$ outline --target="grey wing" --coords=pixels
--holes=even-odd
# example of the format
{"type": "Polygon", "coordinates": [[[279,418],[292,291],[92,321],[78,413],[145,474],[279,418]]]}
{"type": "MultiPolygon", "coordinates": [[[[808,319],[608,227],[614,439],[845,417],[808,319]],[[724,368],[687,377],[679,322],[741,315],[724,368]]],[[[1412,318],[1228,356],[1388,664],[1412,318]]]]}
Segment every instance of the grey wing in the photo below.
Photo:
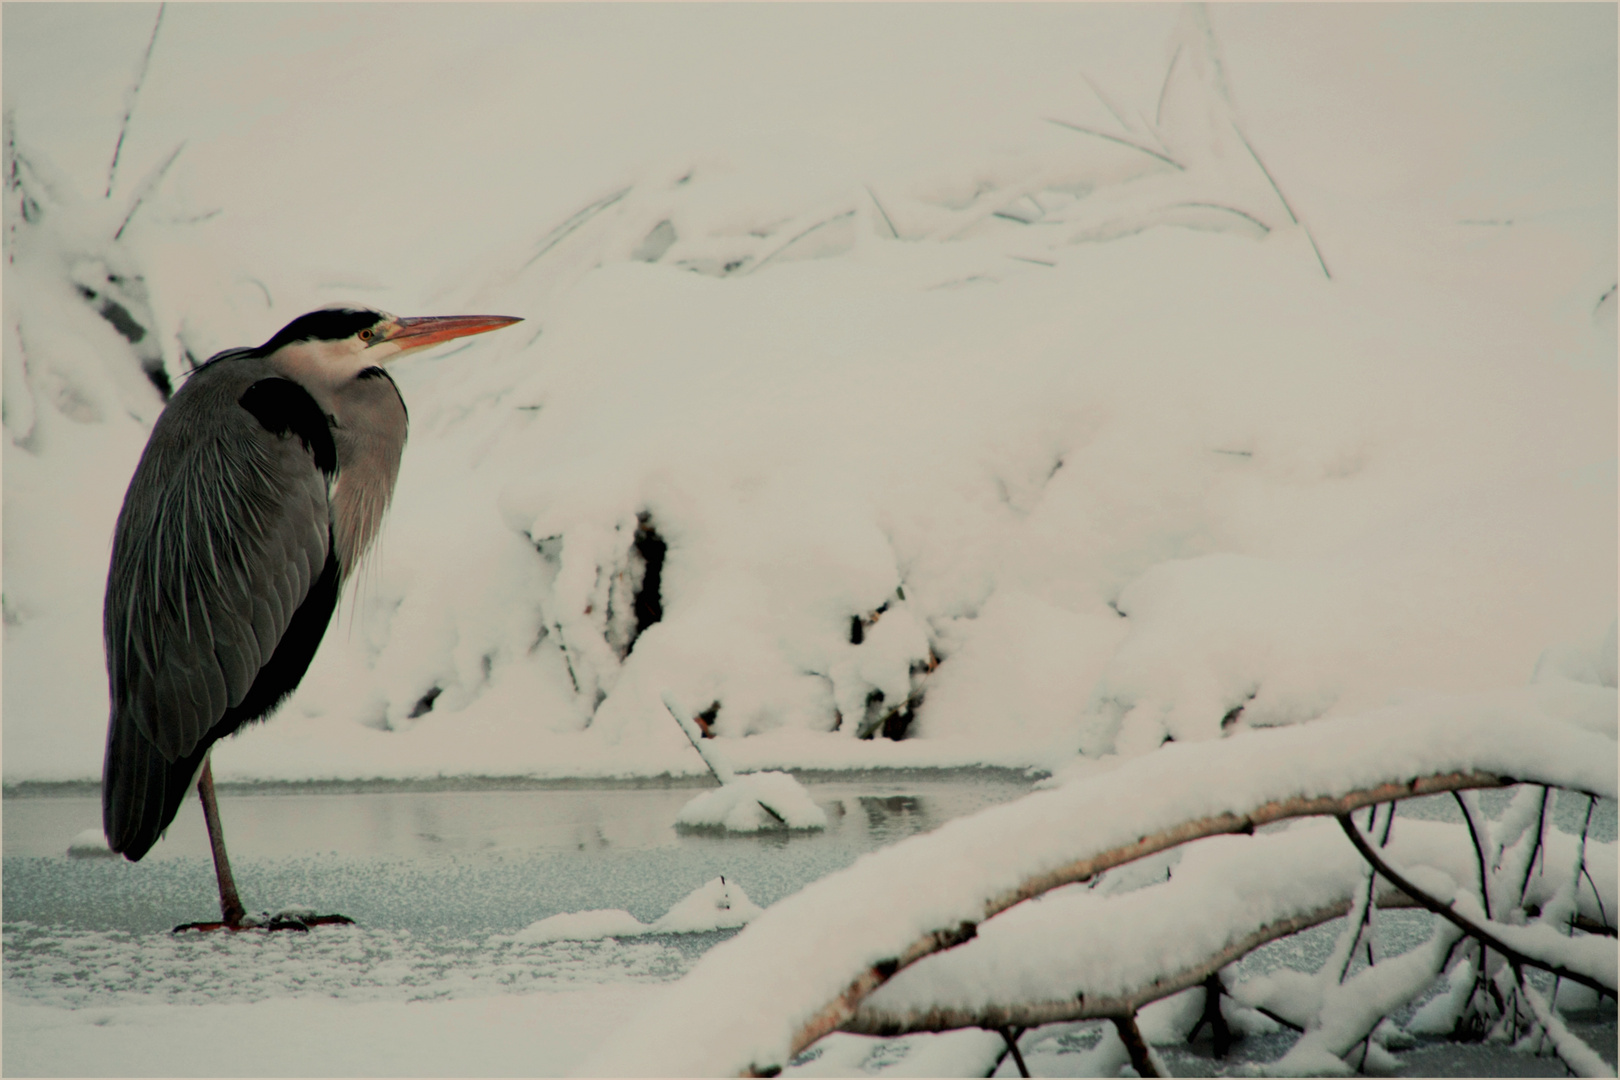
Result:
{"type": "Polygon", "coordinates": [[[236,400],[257,372],[244,364],[199,370],[162,414],[129,488],[115,535],[104,613],[111,710],[103,798],[110,843],[138,826],[156,840],[146,803],[169,780],[152,774],[173,766],[189,769],[226,712],[242,704],[327,562],[331,536],[327,480],[300,439],[268,430],[236,400]]]}

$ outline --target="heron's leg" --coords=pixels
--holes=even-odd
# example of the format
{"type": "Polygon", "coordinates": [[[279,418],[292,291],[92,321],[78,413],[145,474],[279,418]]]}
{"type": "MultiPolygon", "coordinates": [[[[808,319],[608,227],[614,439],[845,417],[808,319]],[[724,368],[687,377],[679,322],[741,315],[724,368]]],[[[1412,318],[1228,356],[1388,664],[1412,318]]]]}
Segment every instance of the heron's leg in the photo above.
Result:
{"type": "Polygon", "coordinates": [[[229,863],[213,784],[210,759],[205,758],[198,783],[198,791],[202,804],[218,881],[223,922],[230,927],[238,926],[246,912],[237,893],[229,863]]]}

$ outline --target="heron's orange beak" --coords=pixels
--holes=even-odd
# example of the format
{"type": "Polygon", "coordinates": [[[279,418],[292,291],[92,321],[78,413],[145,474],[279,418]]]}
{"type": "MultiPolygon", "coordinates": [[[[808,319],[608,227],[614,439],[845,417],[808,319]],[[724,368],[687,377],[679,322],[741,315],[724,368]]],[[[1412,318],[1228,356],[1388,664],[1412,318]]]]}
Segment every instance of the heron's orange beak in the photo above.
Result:
{"type": "Polygon", "coordinates": [[[434,317],[399,317],[394,320],[394,327],[382,339],[399,345],[401,352],[417,350],[457,338],[491,331],[523,320],[517,317],[495,316],[438,316],[434,317]]]}

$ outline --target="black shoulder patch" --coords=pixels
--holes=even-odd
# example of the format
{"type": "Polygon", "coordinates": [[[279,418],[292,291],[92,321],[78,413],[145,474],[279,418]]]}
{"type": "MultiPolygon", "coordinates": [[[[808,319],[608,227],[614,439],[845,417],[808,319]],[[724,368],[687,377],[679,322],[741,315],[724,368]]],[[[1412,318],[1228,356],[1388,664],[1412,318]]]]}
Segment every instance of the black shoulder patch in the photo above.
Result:
{"type": "Polygon", "coordinates": [[[260,357],[268,356],[287,345],[306,340],[342,340],[376,324],[384,318],[382,313],[367,309],[339,308],[319,309],[298,317],[286,326],[267,342],[254,351],[260,357]]]}
{"type": "Polygon", "coordinates": [[[334,439],[326,417],[310,394],[291,380],[277,377],[259,379],[248,387],[239,400],[240,405],[254,416],[267,431],[279,436],[296,435],[313,455],[317,467],[329,476],[335,473],[337,465],[334,439]]]}

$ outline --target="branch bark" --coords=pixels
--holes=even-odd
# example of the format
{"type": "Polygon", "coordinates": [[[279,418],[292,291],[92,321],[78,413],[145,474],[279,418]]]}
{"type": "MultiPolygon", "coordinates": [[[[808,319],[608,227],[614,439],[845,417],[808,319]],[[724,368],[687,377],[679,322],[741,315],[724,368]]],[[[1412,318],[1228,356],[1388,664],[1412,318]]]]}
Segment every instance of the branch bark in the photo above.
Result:
{"type": "MultiPolygon", "coordinates": [[[[1345,900],[1269,924],[1235,940],[1197,964],[1127,992],[1112,996],[1082,996],[1061,1000],[1010,1003],[981,1010],[942,1007],[898,1015],[864,1007],[840,1030],[847,1033],[890,1037],[919,1032],[939,1032],[971,1027],[1034,1027],[1052,1023],[1107,1018],[1136,1011],[1159,1000],[1206,982],[1211,976],[1263,945],[1350,913],[1352,901],[1345,900]]],[[[1407,897],[1393,893],[1380,899],[1380,908],[1408,908],[1417,905],[1407,897]]]]}

